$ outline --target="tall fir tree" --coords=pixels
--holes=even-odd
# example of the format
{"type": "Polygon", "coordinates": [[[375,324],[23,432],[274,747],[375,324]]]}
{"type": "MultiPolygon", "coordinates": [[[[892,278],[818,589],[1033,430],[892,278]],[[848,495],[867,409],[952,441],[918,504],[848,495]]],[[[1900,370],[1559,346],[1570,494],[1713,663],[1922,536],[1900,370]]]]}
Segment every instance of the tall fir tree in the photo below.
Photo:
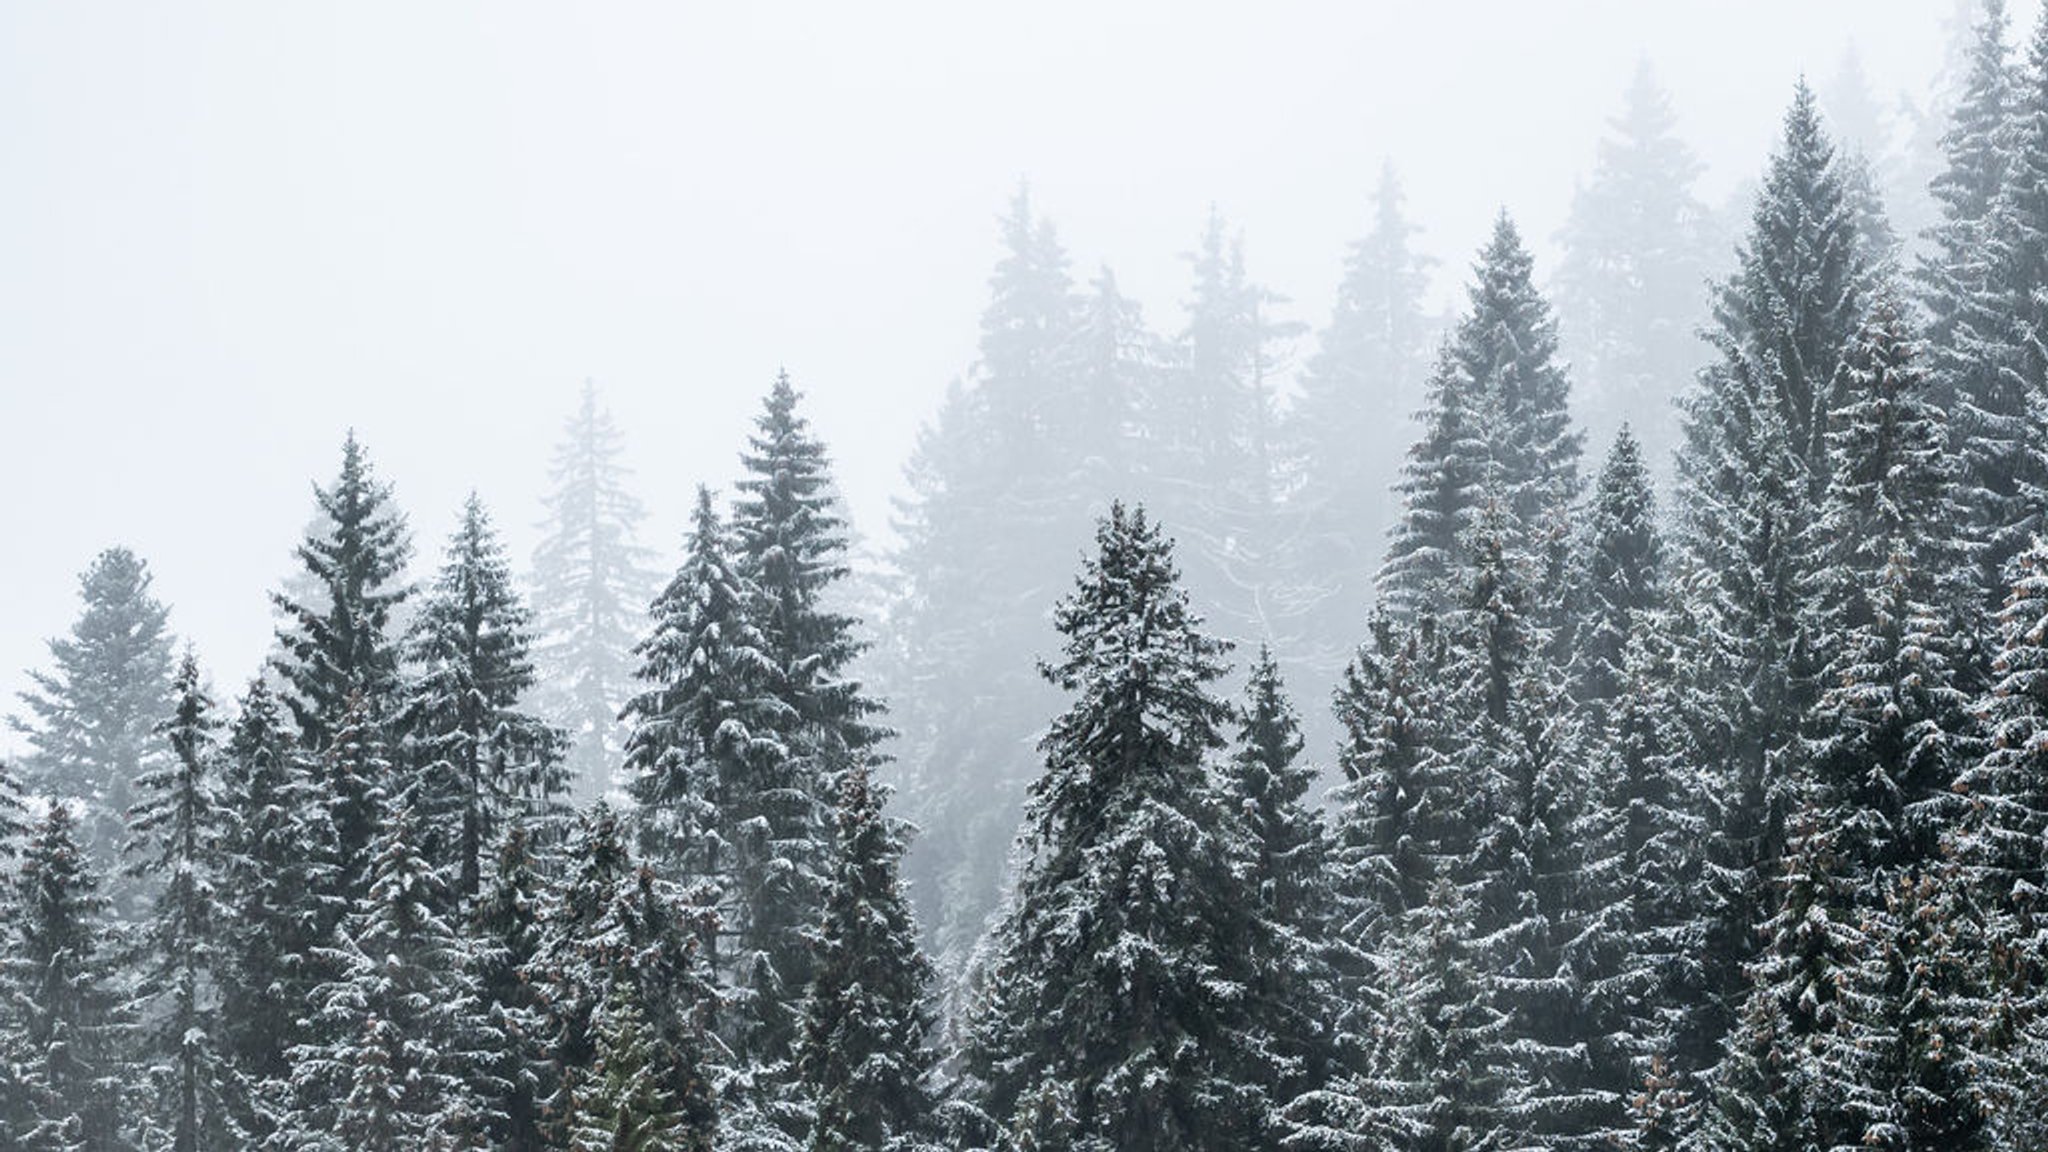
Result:
{"type": "Polygon", "coordinates": [[[611,774],[623,755],[625,731],[617,718],[632,691],[629,653],[639,631],[642,610],[658,583],[649,554],[635,539],[645,511],[629,486],[631,474],[621,461],[624,438],[592,382],[585,382],[576,413],[568,420],[552,461],[543,536],[533,555],[530,573],[535,665],[540,672],[533,703],[551,723],[568,733],[564,767],[580,796],[603,794],[613,785],[611,774]]]}
{"type": "Polygon", "coordinates": [[[4,989],[6,1017],[14,1044],[10,1072],[23,1090],[13,1094],[23,1111],[8,1122],[25,1148],[70,1152],[124,1152],[133,1147],[127,1104],[132,1072],[125,1059],[131,1022],[120,1003],[116,953],[105,918],[107,908],[98,877],[81,844],[77,819],[66,803],[51,803],[26,844],[7,911],[6,953],[0,964],[0,989],[4,989]]]}
{"type": "Polygon", "coordinates": [[[1630,427],[1642,440],[1648,466],[1665,476],[1678,438],[1676,389],[1698,369],[1703,358],[1694,332],[1705,316],[1700,288],[1708,274],[1712,216],[1693,191],[1703,167],[1678,135],[1670,100],[1647,61],[1640,63],[1624,96],[1622,113],[1610,123],[1590,179],[1577,189],[1567,223],[1559,237],[1564,250],[1555,278],[1562,339],[1577,375],[1582,413],[1592,435],[1604,443],[1618,427],[1630,427]]]}
{"type": "Polygon", "coordinates": [[[460,1146],[473,1140],[482,1123],[467,1073],[490,1041],[475,1024],[476,997],[465,962],[463,937],[444,914],[446,880],[420,851],[420,821],[409,795],[392,798],[374,841],[368,888],[323,952],[333,976],[313,990],[302,1027],[309,1039],[290,1050],[290,1108],[279,1131],[287,1147],[382,1152],[460,1146]]]}
{"type": "Polygon", "coordinates": [[[1373,197],[1372,229],[1350,247],[1332,315],[1304,372],[1285,420],[1288,478],[1287,505],[1300,530],[1286,576],[1304,602],[1293,606],[1300,620],[1290,622],[1319,676],[1333,682],[1349,652],[1346,646],[1367,616],[1382,548],[1399,507],[1392,494],[1403,452],[1419,430],[1412,420],[1423,405],[1431,322],[1423,303],[1431,261],[1411,247],[1418,228],[1408,219],[1399,182],[1390,163],[1383,168],[1373,197]]]}
{"type": "Polygon", "coordinates": [[[908,818],[924,829],[905,856],[905,877],[944,978],[956,982],[1006,884],[1006,854],[1019,823],[1026,785],[1033,773],[1032,736],[1057,699],[1015,654],[1044,649],[1054,641],[1042,611],[1066,579],[1065,559],[1085,536],[1089,511],[1105,506],[1111,491],[1101,473],[1128,484],[1135,463],[1127,443],[1159,358],[1134,304],[1105,279],[1081,300],[1057,233],[1021,188],[999,223],[1000,247],[981,320],[976,361],[921,436],[906,471],[911,494],[898,513],[895,566],[904,584],[893,611],[888,687],[898,703],[891,719],[900,729],[897,796],[908,818]],[[1063,440],[1081,413],[1092,415],[1085,448],[1063,440]]]}
{"type": "Polygon", "coordinates": [[[75,805],[87,850],[105,881],[115,915],[125,921],[142,915],[148,894],[118,873],[126,813],[133,801],[134,780],[159,767],[163,758],[155,728],[171,714],[172,638],[167,629],[168,610],[151,594],[152,577],[146,563],[129,549],[116,547],[100,553],[79,579],[83,609],[67,637],[49,641],[50,669],[31,673],[32,688],[20,695],[29,715],[10,720],[28,746],[19,766],[36,790],[75,805]]]}
{"type": "Polygon", "coordinates": [[[1440,354],[1422,439],[1412,448],[1401,486],[1404,506],[1379,577],[1380,594],[1398,611],[1441,613],[1456,603],[1471,563],[1463,545],[1489,497],[1503,501],[1510,518],[1509,550],[1520,556],[1542,557],[1551,570],[1540,593],[1550,614],[1559,595],[1570,508],[1579,490],[1578,467],[1582,435],[1571,427],[1568,381],[1559,362],[1556,323],[1533,281],[1533,261],[1511,220],[1503,212],[1475,265],[1466,311],[1440,354]]]}
{"type": "Polygon", "coordinates": [[[815,1111],[808,1146],[816,1152],[856,1152],[873,1149],[903,1152],[932,1147],[938,1053],[933,1044],[936,1022],[930,1001],[933,970],[919,949],[916,929],[898,877],[901,837],[883,813],[884,795],[862,765],[848,772],[842,781],[837,808],[839,854],[816,939],[817,973],[806,1000],[797,1060],[799,1079],[815,1111]]]}
{"type": "Polygon", "coordinates": [[[1118,504],[1097,529],[1097,551],[1055,613],[1065,651],[1044,673],[1075,699],[1042,741],[1047,770],[1034,787],[1014,908],[999,925],[986,1014],[969,1063],[985,1110],[1022,1142],[1047,1129],[1067,1134],[1057,1146],[1206,1149],[1268,1147],[1274,1048],[1251,1003],[1272,945],[1222,827],[1224,801],[1210,778],[1207,759],[1222,745],[1230,708],[1211,693],[1226,645],[1202,633],[1173,566],[1171,545],[1143,513],[1118,504]]]}
{"type": "Polygon", "coordinates": [[[585,1104],[608,1093],[604,1078],[594,1074],[598,1054],[605,1046],[605,1006],[617,995],[628,995],[642,1019],[652,1067],[659,1070],[659,1091],[681,1121],[682,1148],[705,1150],[721,1127],[722,1098],[735,1074],[713,1047],[721,998],[705,955],[705,943],[716,931],[716,915],[703,891],[680,889],[633,859],[615,813],[602,800],[583,813],[563,856],[564,877],[549,894],[540,923],[538,947],[524,978],[540,990],[548,1059],[542,1086],[549,1148],[569,1141],[585,1104]]]}
{"type": "MultiPolygon", "coordinates": [[[[289,1049],[304,1039],[297,1022],[323,970],[314,949],[324,946],[340,911],[334,897],[335,844],[333,827],[307,758],[297,748],[292,720],[260,678],[245,691],[228,737],[221,772],[221,796],[228,809],[223,835],[220,893],[226,908],[218,939],[222,1047],[240,1078],[250,1086],[282,1082],[289,1072],[289,1049]]],[[[253,1139],[270,1135],[277,1119],[275,1107],[254,1099],[239,1121],[253,1139]]]]}
{"type": "Polygon", "coordinates": [[[1629,426],[1624,424],[1616,435],[1598,479],[1578,545],[1570,591],[1571,638],[1570,675],[1575,699],[1592,713],[1586,721],[1595,732],[1604,726],[1604,711],[1622,692],[1624,649],[1639,620],[1662,606],[1663,591],[1660,580],[1664,548],[1649,471],[1629,426]]]}
{"type": "Polygon", "coordinates": [[[174,714],[161,728],[172,749],[171,765],[136,780],[139,798],[129,817],[130,852],[138,856],[132,867],[162,883],[152,915],[144,928],[141,968],[133,999],[143,1026],[138,1054],[148,1093],[142,1143],[179,1152],[220,1152],[246,1146],[238,1117],[245,1115],[246,1086],[225,1045],[219,974],[223,958],[221,939],[232,913],[224,888],[229,813],[221,795],[222,751],[217,743],[220,726],[194,657],[187,653],[174,679],[174,714]]]}
{"type": "Polygon", "coordinates": [[[1679,493],[1679,547],[1705,585],[1687,588],[1703,618],[1701,658],[1719,670],[1712,682],[1727,726],[1710,747],[1716,816],[1712,898],[1718,920],[1703,952],[1720,1002],[1728,1006],[1719,1028],[1731,1027],[1755,927],[1769,916],[1771,871],[1786,857],[1784,825],[1791,807],[1790,766],[1814,671],[1802,639],[1805,587],[1814,566],[1805,529],[1816,517],[1828,474],[1825,433],[1837,368],[1863,315],[1866,281],[1852,206],[1810,89],[1798,87],[1755,205],[1736,273],[1718,288],[1710,340],[1716,355],[1687,398],[1679,493]]]}
{"type": "Polygon", "coordinates": [[[845,530],[824,446],[797,410],[799,396],[786,372],[772,386],[746,450],[732,516],[733,565],[750,589],[750,609],[771,672],[766,694],[780,704],[784,720],[777,779],[752,786],[764,820],[746,829],[763,864],[760,887],[742,895],[752,954],[753,1024],[747,1051],[765,1062],[787,1062],[794,1048],[797,1007],[813,973],[804,933],[818,920],[833,854],[830,820],[832,790],[841,774],[872,759],[886,731],[874,722],[882,708],[849,673],[865,645],[855,636],[855,620],[833,609],[829,594],[848,574],[845,530]]]}
{"type": "Polygon", "coordinates": [[[410,592],[402,581],[411,550],[405,520],[392,501],[390,487],[376,478],[366,453],[351,430],[344,442],[341,470],[331,487],[316,488],[316,524],[294,553],[303,568],[303,592],[280,592],[271,597],[281,619],[272,664],[284,687],[283,697],[299,728],[301,743],[309,749],[325,749],[337,732],[354,696],[361,695],[375,724],[387,723],[398,702],[400,659],[398,643],[392,634],[393,614],[410,592]]]}
{"type": "Polygon", "coordinates": [[[563,733],[521,707],[538,678],[531,656],[530,616],[514,589],[504,553],[481,503],[473,493],[467,500],[440,573],[425,593],[402,649],[414,669],[398,721],[409,736],[408,754],[426,857],[450,875],[456,900],[472,901],[480,890],[492,848],[508,823],[558,824],[569,782],[560,758],[563,733]]]}

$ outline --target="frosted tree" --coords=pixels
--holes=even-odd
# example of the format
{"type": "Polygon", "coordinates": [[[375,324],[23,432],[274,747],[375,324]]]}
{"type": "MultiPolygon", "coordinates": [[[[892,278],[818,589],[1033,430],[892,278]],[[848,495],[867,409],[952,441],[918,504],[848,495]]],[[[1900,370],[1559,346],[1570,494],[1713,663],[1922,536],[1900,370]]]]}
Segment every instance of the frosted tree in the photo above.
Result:
{"type": "Polygon", "coordinates": [[[23,1112],[6,1120],[26,1148],[83,1152],[122,1152],[133,1147],[126,1104],[133,1073],[125,1058],[131,1024],[117,994],[116,952],[105,920],[106,902],[79,838],[77,820],[65,803],[54,803],[37,823],[23,852],[8,906],[5,957],[0,959],[0,989],[14,1046],[9,1071],[25,1090],[15,1094],[23,1112]]]}
{"type": "Polygon", "coordinates": [[[476,1096],[488,1146],[512,1152],[537,1152],[544,1148],[543,1103],[547,1077],[546,1004],[539,985],[528,977],[540,951],[546,882],[532,848],[531,832],[516,823],[498,840],[493,869],[468,915],[465,966],[475,991],[476,1009],[483,1032],[497,1040],[469,1072],[470,1089],[476,1096]]]}
{"type": "Polygon", "coordinates": [[[629,995],[642,1019],[661,1093],[680,1121],[682,1148],[705,1149],[721,1125],[721,1095],[732,1091],[733,1072],[720,1058],[713,1036],[720,999],[705,957],[705,942],[716,932],[716,917],[702,892],[680,890],[634,860],[622,836],[617,817],[602,800],[584,813],[563,857],[564,876],[548,898],[540,925],[538,950],[524,972],[545,1005],[545,1109],[554,1119],[550,1141],[567,1142],[583,1103],[608,1091],[594,1069],[605,1042],[605,1006],[617,995],[629,995]]]}
{"type": "Polygon", "coordinates": [[[232,913],[224,889],[228,813],[221,796],[222,753],[214,705],[201,682],[196,658],[186,655],[174,679],[174,711],[162,730],[173,752],[169,766],[137,779],[138,802],[129,815],[130,849],[136,870],[162,884],[151,916],[144,926],[139,977],[133,1000],[142,1025],[138,1055],[149,1092],[142,1143],[181,1152],[241,1149],[247,1138],[236,1118],[243,1113],[245,1086],[225,1046],[218,974],[223,959],[220,938],[232,913]]]}
{"type": "Polygon", "coordinates": [[[664,1086],[658,1052],[637,1005],[632,982],[615,983],[599,1019],[599,1039],[590,1072],[592,1082],[577,1101],[568,1123],[569,1152],[694,1152],[714,1147],[706,1135],[690,1133],[670,1091],[664,1086]]]}
{"type": "Polygon", "coordinates": [[[899,881],[900,834],[882,813],[884,797],[863,765],[846,773],[837,805],[839,851],[815,945],[817,973],[805,1003],[797,1059],[798,1078],[814,1109],[809,1146],[817,1152],[855,1152],[872,1149],[899,1152],[932,1147],[935,1077],[939,1055],[933,1045],[936,1020],[929,1001],[933,970],[919,950],[916,930],[899,881]]]}
{"type": "Polygon", "coordinates": [[[1057,1146],[1204,1149],[1265,1147],[1276,1054],[1252,1007],[1272,944],[1223,831],[1223,798],[1210,780],[1207,760],[1222,744],[1230,709],[1208,687],[1223,674],[1223,643],[1201,632],[1173,564],[1171,546],[1144,514],[1116,505],[1097,529],[1097,549],[1054,617],[1067,643],[1044,673],[1074,700],[1044,738],[1045,772],[1034,786],[1014,907],[998,927],[985,1012],[970,1060],[983,1108],[1021,1142],[1049,1129],[1068,1133],[1057,1146]]]}
{"type": "Polygon", "coordinates": [[[759,631],[770,677],[766,692],[785,714],[775,778],[756,781],[750,789],[762,817],[745,831],[762,866],[757,888],[737,894],[745,906],[755,1025],[747,1050],[764,1060],[787,1061],[795,1036],[795,1011],[813,971],[804,933],[817,922],[833,854],[830,818],[832,790],[842,773],[871,760],[886,730],[873,723],[882,708],[848,673],[864,647],[854,634],[856,621],[832,609],[829,594],[847,575],[844,520],[840,516],[825,448],[796,409],[799,395],[785,372],[772,385],[742,461],[731,523],[733,566],[749,587],[749,614],[759,631]]]}
{"type": "MultiPolygon", "coordinates": [[[[313,949],[323,946],[340,912],[333,899],[335,861],[333,828],[310,764],[295,745],[292,722],[268,687],[258,679],[244,692],[224,750],[220,794],[229,812],[222,831],[222,872],[218,890],[226,909],[218,934],[221,1042],[239,1076],[248,1084],[281,1083],[289,1071],[288,1050],[303,1038],[297,1021],[322,971],[313,949]]],[[[275,1123],[274,1109],[255,1107],[240,1118],[253,1137],[267,1134],[275,1123]]]]}
{"type": "Polygon", "coordinates": [[[475,992],[466,975],[463,938],[441,911],[448,905],[444,879],[419,850],[419,818],[408,796],[394,798],[374,842],[368,889],[322,952],[334,976],[313,990],[303,1027],[310,1039],[290,1050],[290,1108],[281,1127],[282,1138],[293,1148],[387,1152],[449,1146],[472,1136],[479,1120],[466,1071],[477,1060],[482,1038],[474,1024],[475,992]]]}
{"type": "Polygon", "coordinates": [[[360,694],[374,724],[387,723],[399,699],[399,647],[393,632],[393,613],[410,593],[402,578],[411,551],[404,516],[394,507],[389,487],[377,479],[365,452],[352,432],[345,438],[341,470],[330,487],[316,488],[317,524],[296,550],[307,594],[275,593],[272,598],[280,619],[272,665],[284,685],[283,697],[299,727],[302,745],[312,749],[326,749],[351,705],[351,697],[360,694]]]}
{"type": "Polygon", "coordinates": [[[1692,190],[1703,167],[1679,137],[1669,99],[1647,61],[1639,65],[1625,94],[1621,114],[1610,123],[1589,180],[1577,189],[1568,220],[1559,237],[1565,250],[1555,277],[1561,332],[1581,388],[1582,411],[1593,435],[1604,442],[1621,425],[1635,429],[1652,470],[1664,475],[1678,439],[1676,389],[1697,370],[1703,357],[1694,331],[1705,318],[1700,289],[1707,276],[1711,216],[1692,190]]]}
{"type": "Polygon", "coordinates": [[[1577,550],[1570,593],[1572,600],[1571,680],[1575,698],[1594,712],[1588,723],[1599,729],[1605,707],[1619,695],[1623,676],[1623,650],[1638,621],[1661,606],[1663,591],[1660,584],[1663,548],[1655,498],[1647,466],[1629,426],[1624,424],[1616,435],[1598,479],[1577,550]]]}
{"type": "Polygon", "coordinates": [[[1412,249],[1416,226],[1407,218],[1399,182],[1390,164],[1383,168],[1373,199],[1372,229],[1350,247],[1332,314],[1309,361],[1285,421],[1287,464],[1292,485],[1286,498],[1301,533],[1290,561],[1289,580],[1301,585],[1310,602],[1299,607],[1301,640],[1315,647],[1320,670],[1332,676],[1349,654],[1346,647],[1367,614],[1383,542],[1399,508],[1392,494],[1400,458],[1418,430],[1412,420],[1423,404],[1431,323],[1422,306],[1431,260],[1412,249]]]}
{"type": "Polygon", "coordinates": [[[923,831],[905,857],[905,876],[942,969],[955,976],[978,939],[1005,883],[1005,856],[1018,824],[1025,786],[1033,773],[1032,736],[1057,700],[1016,653],[1043,650],[1054,641],[1042,611],[1066,579],[1065,560],[1086,537],[1088,510],[1103,507],[1111,493],[1101,472],[1127,482],[1135,463],[1124,446],[1158,358],[1135,307],[1106,277],[1081,300],[1055,230],[1021,188],[999,223],[1000,248],[980,322],[976,362],[922,434],[906,471],[911,495],[896,517],[900,547],[892,558],[904,584],[893,611],[890,687],[897,700],[899,803],[923,831]],[[1058,439],[1082,414],[1094,414],[1086,450],[1058,439]],[[1083,451],[1105,453],[1097,465],[1083,451]]]}
{"type": "Polygon", "coordinates": [[[1719,288],[1710,338],[1716,355],[1686,400],[1686,442],[1681,452],[1679,547],[1705,584],[1687,590],[1709,622],[1700,657],[1722,671],[1714,679],[1727,728],[1711,747],[1717,800],[1714,900],[1721,922],[1705,953],[1722,1002],[1733,1004],[1742,989],[1741,965],[1751,950],[1751,931],[1769,915],[1769,873],[1786,855],[1783,828],[1790,809],[1788,760],[1806,706],[1812,663],[1802,649],[1804,587],[1815,564],[1804,528],[1813,522],[1828,478],[1825,433],[1835,374],[1864,311],[1866,282],[1851,205],[1810,91],[1799,87],[1757,199],[1736,273],[1719,288]]]}
{"type": "Polygon", "coordinates": [[[479,892],[491,849],[507,824],[558,822],[569,781],[560,762],[561,732],[519,706],[536,682],[528,613],[516,594],[501,545],[479,500],[472,493],[449,543],[443,567],[424,595],[402,649],[413,670],[398,721],[409,736],[408,754],[426,857],[451,875],[455,899],[469,901],[479,892]]]}
{"type": "Polygon", "coordinates": [[[585,382],[577,412],[568,420],[552,461],[543,537],[532,558],[531,579],[536,668],[540,671],[533,701],[549,721],[567,732],[569,742],[564,765],[577,790],[584,795],[601,794],[611,786],[611,773],[622,755],[625,732],[617,716],[632,692],[630,650],[640,631],[645,605],[658,582],[647,551],[635,541],[645,511],[629,487],[630,471],[622,464],[623,438],[593,383],[585,382]]]}
{"type": "Polygon", "coordinates": [[[1511,220],[1502,213],[1476,264],[1466,311],[1443,348],[1432,384],[1422,438],[1412,450],[1399,488],[1404,502],[1379,579],[1380,594],[1401,613],[1440,612],[1452,605],[1465,584],[1470,560],[1463,544],[1488,496],[1503,501],[1511,522],[1509,549],[1520,556],[1542,557],[1550,568],[1543,591],[1546,615],[1559,594],[1571,503],[1577,498],[1582,434],[1571,428],[1568,383],[1557,357],[1556,323],[1533,281],[1533,262],[1511,220]]]}
{"type": "Polygon", "coordinates": [[[1268,1002],[1259,1006],[1279,1053],[1288,1060],[1284,1081],[1275,1085],[1275,1099],[1284,1099],[1328,1077],[1333,1037],[1327,1012],[1334,994],[1334,970],[1326,936],[1334,909],[1328,878],[1330,844],[1327,827],[1309,799],[1319,771],[1304,758],[1300,720],[1289,700],[1270,647],[1262,645],[1251,668],[1233,747],[1222,771],[1223,798],[1238,820],[1245,874],[1254,889],[1257,910],[1266,920],[1276,950],[1263,960],[1269,973],[1268,1002]]]}
{"type": "Polygon", "coordinates": [[[83,610],[67,636],[49,641],[50,668],[30,673],[33,686],[20,697],[29,714],[11,720],[28,747],[18,766],[36,789],[75,805],[87,851],[106,881],[116,916],[132,920],[144,909],[147,895],[125,877],[116,875],[134,780],[163,760],[155,729],[170,713],[173,660],[166,608],[152,595],[149,566],[127,548],[112,548],[100,553],[79,579],[83,610]]]}
{"type": "Polygon", "coordinates": [[[1188,257],[1194,278],[1186,305],[1187,321],[1143,409],[1149,433],[1139,457],[1142,474],[1134,487],[1159,519],[1178,534],[1189,592],[1214,609],[1219,625],[1229,634],[1275,634],[1285,612],[1275,598],[1282,531],[1273,484],[1276,430],[1275,391],[1280,341],[1295,330],[1276,321],[1274,311],[1283,299],[1249,279],[1241,240],[1213,208],[1198,244],[1188,257]]]}

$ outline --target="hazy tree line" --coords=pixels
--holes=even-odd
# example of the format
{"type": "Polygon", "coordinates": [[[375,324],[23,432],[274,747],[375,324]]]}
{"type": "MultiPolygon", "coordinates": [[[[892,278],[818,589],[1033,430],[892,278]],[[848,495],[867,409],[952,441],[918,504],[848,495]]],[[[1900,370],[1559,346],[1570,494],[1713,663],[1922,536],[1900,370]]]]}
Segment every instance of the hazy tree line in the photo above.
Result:
{"type": "Polygon", "coordinates": [[[786,375],[769,388],[726,498],[702,488],[671,577],[653,577],[616,429],[588,389],[556,459],[547,533],[523,592],[481,502],[469,500],[430,577],[415,584],[407,520],[352,435],[278,594],[273,655],[230,702],[176,644],[141,559],[112,548],[81,579],[83,611],[23,700],[26,756],[0,773],[0,1144],[27,1149],[995,1149],[2036,1148],[2048,1091],[2048,549],[2039,536],[2048,477],[2048,20],[2016,61],[1996,2],[1978,25],[1930,190],[1935,219],[1909,248],[1887,220],[1872,163],[1837,143],[1802,83],[1721,278],[1663,98],[1641,78],[1566,235],[1567,261],[1547,290],[1513,221],[1499,217],[1448,323],[1424,308],[1425,267],[1389,172],[1315,351],[1284,390],[1287,325],[1218,217],[1197,238],[1182,329],[1156,333],[1105,270],[1083,281],[1022,193],[1007,214],[977,361],[918,445],[886,602],[864,607],[828,457],[786,375]],[[1568,333],[1609,416],[1591,464],[1561,344],[1568,333]],[[1309,750],[1318,730],[1335,739],[1334,791],[1309,750]],[[1329,708],[1297,708],[1287,685],[1331,686],[1329,708]]]}

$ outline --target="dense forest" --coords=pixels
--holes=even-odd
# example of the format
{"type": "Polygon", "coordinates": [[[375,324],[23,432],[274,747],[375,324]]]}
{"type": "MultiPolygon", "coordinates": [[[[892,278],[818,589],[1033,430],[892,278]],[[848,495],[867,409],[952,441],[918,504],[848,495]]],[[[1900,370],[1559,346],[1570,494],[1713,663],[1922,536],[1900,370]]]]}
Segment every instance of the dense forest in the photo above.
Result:
{"type": "Polygon", "coordinates": [[[1435,316],[1392,169],[1310,357],[1283,372],[1294,331],[1220,215],[1196,239],[1182,327],[1156,331],[1106,269],[1083,280],[1024,190],[1006,212],[975,364],[922,435],[885,563],[859,557],[830,458],[788,373],[769,383],[727,492],[701,487],[679,555],[647,546],[618,427],[587,385],[554,459],[545,539],[520,573],[478,497],[419,577],[406,513],[351,432],[272,602],[276,643],[259,674],[224,692],[175,635],[144,558],[116,546],[83,572],[80,613],[20,702],[21,755],[0,768],[0,1146],[29,1150],[962,1150],[2038,1149],[2048,1144],[2048,17],[2021,52],[1993,0],[1973,36],[1931,174],[1865,156],[1839,109],[1799,82],[1741,222],[1725,229],[1690,191],[1697,170],[1647,69],[1630,90],[1547,280],[1506,212],[1474,259],[1457,315],[1435,316]]]}

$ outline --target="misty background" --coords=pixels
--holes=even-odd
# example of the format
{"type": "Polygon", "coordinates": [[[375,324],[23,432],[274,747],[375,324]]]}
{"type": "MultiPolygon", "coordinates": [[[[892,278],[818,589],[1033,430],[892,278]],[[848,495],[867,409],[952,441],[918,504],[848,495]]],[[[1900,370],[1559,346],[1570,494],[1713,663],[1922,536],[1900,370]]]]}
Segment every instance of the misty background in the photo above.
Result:
{"type": "MultiPolygon", "coordinates": [[[[77,574],[102,547],[122,542],[147,558],[175,630],[197,645],[224,686],[253,674],[272,635],[266,592],[278,586],[346,428],[356,427],[410,517],[423,571],[472,486],[490,503],[522,567],[536,537],[549,454],[589,377],[621,425],[659,568],[673,567],[695,481],[729,481],[745,430],[778,366],[792,372],[870,548],[887,547],[890,507],[918,429],[971,364],[1002,212],[1023,178],[1085,279],[1106,262],[1156,326],[1177,328],[1193,249],[1212,203],[1242,235],[1251,278],[1289,298],[1277,315],[1307,326],[1285,368],[1300,367],[1327,317],[1347,244],[1366,231],[1382,164],[1396,165],[1433,271],[1432,304],[1449,309],[1499,208],[1513,212],[1548,279],[1559,226],[1640,61],[1651,63],[1703,172],[1695,191],[1715,211],[1740,216],[1739,190],[1761,167],[1799,74],[1837,106],[1859,67],[1884,139],[1856,141],[1880,161],[1909,154],[1948,76],[1958,4],[1483,3],[1431,6],[1164,4],[681,6],[401,5],[4,5],[0,16],[0,556],[0,713],[76,612],[77,574]]],[[[1889,203],[1902,236],[1925,223],[1921,204],[1889,203]]],[[[2030,28],[2037,5],[2019,3],[2012,24],[2030,28]]]]}

